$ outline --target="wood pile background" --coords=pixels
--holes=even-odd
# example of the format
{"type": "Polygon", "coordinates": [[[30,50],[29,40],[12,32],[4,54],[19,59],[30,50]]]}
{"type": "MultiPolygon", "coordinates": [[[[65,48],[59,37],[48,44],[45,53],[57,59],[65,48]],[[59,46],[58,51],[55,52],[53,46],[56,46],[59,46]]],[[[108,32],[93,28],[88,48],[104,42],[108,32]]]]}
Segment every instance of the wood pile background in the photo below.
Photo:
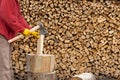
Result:
{"type": "MultiPolygon", "coordinates": [[[[103,3],[99,2],[95,3],[89,1],[83,2],[85,1],[75,0],[20,0],[21,8],[22,13],[27,21],[31,26],[36,26],[38,22],[42,22],[47,30],[48,30],[48,32],[45,38],[44,47],[44,53],[47,54],[54,54],[56,57],[56,69],[59,80],[68,80],[71,76],[84,72],[92,72],[97,76],[103,77],[112,78],[111,80],[118,79],[120,76],[120,3],[116,1],[104,1],[103,3]]],[[[35,37],[29,36],[31,37],[23,38],[11,44],[13,45],[12,53],[13,67],[15,75],[15,80],[26,80],[26,54],[36,54],[36,50],[37,40],[33,38],[35,37]]]]}

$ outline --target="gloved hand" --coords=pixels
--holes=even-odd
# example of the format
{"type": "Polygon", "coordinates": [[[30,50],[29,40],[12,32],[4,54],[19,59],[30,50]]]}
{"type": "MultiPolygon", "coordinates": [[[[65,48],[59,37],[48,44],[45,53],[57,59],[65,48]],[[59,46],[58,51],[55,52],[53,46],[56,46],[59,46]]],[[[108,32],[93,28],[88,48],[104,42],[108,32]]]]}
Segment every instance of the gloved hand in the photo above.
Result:
{"type": "Polygon", "coordinates": [[[23,32],[24,35],[27,36],[32,35],[37,38],[39,38],[39,33],[34,31],[30,31],[29,29],[25,29],[23,32]]]}
{"type": "Polygon", "coordinates": [[[39,33],[34,31],[30,32],[30,35],[31,33],[34,37],[39,38],[39,33]]]}

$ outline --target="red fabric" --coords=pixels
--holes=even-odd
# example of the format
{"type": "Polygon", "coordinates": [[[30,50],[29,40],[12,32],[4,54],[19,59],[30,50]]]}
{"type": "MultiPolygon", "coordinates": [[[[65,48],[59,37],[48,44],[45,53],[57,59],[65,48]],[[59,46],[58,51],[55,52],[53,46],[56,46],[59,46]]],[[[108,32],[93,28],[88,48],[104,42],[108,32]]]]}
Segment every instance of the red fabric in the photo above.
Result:
{"type": "Polygon", "coordinates": [[[29,25],[27,23],[23,17],[22,16],[20,12],[20,7],[18,1],[19,0],[0,0],[0,34],[7,38],[8,40],[16,36],[18,32],[21,32],[21,34],[24,30],[26,28],[30,29],[29,25]]]}

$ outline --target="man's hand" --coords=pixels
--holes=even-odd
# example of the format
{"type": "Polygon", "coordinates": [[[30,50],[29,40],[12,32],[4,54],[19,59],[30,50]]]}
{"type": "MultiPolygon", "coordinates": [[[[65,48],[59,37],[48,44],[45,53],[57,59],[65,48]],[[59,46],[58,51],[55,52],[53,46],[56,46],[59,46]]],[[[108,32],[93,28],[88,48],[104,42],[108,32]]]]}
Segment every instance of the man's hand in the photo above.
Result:
{"type": "Polygon", "coordinates": [[[30,31],[29,29],[25,29],[23,32],[24,35],[27,36],[32,35],[37,38],[39,38],[39,33],[34,31],[30,31]]]}
{"type": "Polygon", "coordinates": [[[39,33],[34,31],[30,32],[30,35],[31,33],[34,37],[39,38],[39,33]]]}

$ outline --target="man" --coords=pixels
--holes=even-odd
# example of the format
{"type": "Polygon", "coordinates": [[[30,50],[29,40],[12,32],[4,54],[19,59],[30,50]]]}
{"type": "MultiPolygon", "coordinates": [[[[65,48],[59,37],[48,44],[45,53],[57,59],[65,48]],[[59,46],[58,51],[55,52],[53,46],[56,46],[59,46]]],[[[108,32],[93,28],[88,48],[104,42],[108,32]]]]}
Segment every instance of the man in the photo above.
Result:
{"type": "Polygon", "coordinates": [[[21,15],[20,11],[20,7],[18,1],[19,0],[0,0],[0,80],[14,80],[12,70],[11,66],[12,67],[10,56],[11,52],[10,50],[10,46],[8,42],[8,40],[16,36],[18,34],[16,33],[21,33],[25,35],[26,36],[30,35],[30,34],[36,37],[38,37],[38,33],[36,32],[31,32],[29,31],[30,27],[21,15]]]}

